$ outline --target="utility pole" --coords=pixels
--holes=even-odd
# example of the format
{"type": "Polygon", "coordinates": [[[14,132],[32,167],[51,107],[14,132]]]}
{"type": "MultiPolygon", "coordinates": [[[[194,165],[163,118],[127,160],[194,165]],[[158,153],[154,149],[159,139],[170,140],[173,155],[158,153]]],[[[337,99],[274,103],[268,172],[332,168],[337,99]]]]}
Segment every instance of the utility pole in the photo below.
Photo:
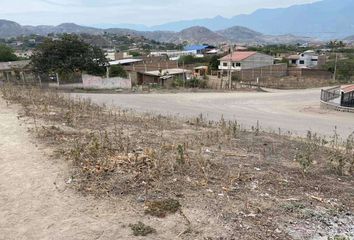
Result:
{"type": "Polygon", "coordinates": [[[56,74],[57,86],[59,87],[60,86],[60,82],[59,75],[57,72],[56,74]]]}
{"type": "Polygon", "coordinates": [[[230,43],[230,50],[229,67],[228,76],[229,90],[231,90],[232,86],[232,69],[231,71],[232,65],[233,49],[232,45],[230,43]]]}
{"type": "Polygon", "coordinates": [[[338,57],[338,53],[336,53],[335,63],[334,70],[333,80],[336,81],[337,69],[338,57]]]}
{"type": "Polygon", "coordinates": [[[183,73],[183,81],[184,89],[186,86],[186,82],[185,67],[185,63],[183,59],[182,63],[183,73]]]}

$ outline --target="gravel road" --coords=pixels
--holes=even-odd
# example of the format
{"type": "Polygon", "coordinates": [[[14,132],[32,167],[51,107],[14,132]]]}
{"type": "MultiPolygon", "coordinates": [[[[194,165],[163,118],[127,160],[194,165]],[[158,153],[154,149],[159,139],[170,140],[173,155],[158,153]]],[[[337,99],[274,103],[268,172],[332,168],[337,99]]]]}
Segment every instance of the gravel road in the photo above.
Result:
{"type": "Polygon", "coordinates": [[[336,126],[340,135],[345,138],[354,131],[354,114],[330,111],[320,109],[320,89],[309,89],[307,90],[269,90],[269,92],[244,92],[222,93],[175,93],[161,94],[157,93],[151,94],[94,94],[80,93],[70,94],[74,97],[89,98],[96,103],[125,108],[133,109],[139,112],[150,112],[167,115],[176,115],[180,117],[195,117],[201,114],[209,120],[220,120],[222,115],[226,120],[236,120],[245,127],[255,126],[258,120],[263,130],[273,130],[278,132],[280,127],[282,132],[289,131],[297,135],[304,135],[309,130],[325,136],[332,136],[336,126]]]}

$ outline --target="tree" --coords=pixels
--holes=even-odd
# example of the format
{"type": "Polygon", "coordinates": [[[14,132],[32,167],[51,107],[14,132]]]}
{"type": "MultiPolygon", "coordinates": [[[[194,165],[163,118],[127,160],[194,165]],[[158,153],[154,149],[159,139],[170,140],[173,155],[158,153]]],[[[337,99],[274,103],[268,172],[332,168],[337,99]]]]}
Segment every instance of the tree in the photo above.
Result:
{"type": "Polygon", "coordinates": [[[342,41],[340,41],[334,40],[336,41],[331,41],[328,43],[327,44],[328,47],[332,49],[343,48],[347,45],[342,41]]]}
{"type": "Polygon", "coordinates": [[[36,72],[40,74],[52,74],[50,73],[68,74],[87,71],[85,72],[95,75],[104,75],[108,62],[102,50],[94,46],[89,45],[80,39],[75,35],[64,34],[59,40],[45,39],[43,43],[36,48],[32,57],[31,58],[31,62],[36,72]]]}
{"type": "Polygon", "coordinates": [[[219,56],[217,55],[213,55],[209,63],[209,66],[210,70],[214,71],[218,70],[219,64],[220,66],[219,56]]]}
{"type": "Polygon", "coordinates": [[[120,65],[112,65],[114,66],[110,66],[110,71],[109,73],[110,77],[119,77],[126,78],[127,76],[127,74],[123,67],[120,65]]]}
{"type": "Polygon", "coordinates": [[[14,54],[14,50],[11,48],[5,45],[0,44],[0,62],[5,62],[14,61],[18,60],[18,57],[14,54]]]}
{"type": "Polygon", "coordinates": [[[341,82],[346,83],[352,81],[354,77],[354,58],[353,56],[348,54],[348,55],[343,58],[338,60],[336,64],[335,59],[332,59],[325,64],[322,68],[329,71],[333,73],[335,72],[335,65],[337,65],[336,75],[336,79],[340,81],[341,82]]]}

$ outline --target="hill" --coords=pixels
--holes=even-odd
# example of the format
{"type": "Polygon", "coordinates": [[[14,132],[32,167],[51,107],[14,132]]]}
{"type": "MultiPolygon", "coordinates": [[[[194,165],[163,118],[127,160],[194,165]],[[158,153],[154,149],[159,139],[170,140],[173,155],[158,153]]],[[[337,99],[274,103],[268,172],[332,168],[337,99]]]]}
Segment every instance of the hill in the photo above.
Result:
{"type": "Polygon", "coordinates": [[[17,36],[35,34],[42,35],[46,35],[50,33],[54,33],[59,34],[64,33],[68,33],[98,35],[102,35],[106,33],[116,34],[122,36],[130,35],[133,36],[142,36],[148,39],[163,42],[179,44],[186,42],[192,44],[203,43],[212,44],[227,43],[231,42],[240,43],[296,43],[311,42],[312,39],[304,37],[298,37],[291,35],[276,36],[263,34],[244,27],[236,26],[215,32],[203,26],[194,26],[178,32],[168,31],[138,31],[130,29],[118,28],[101,29],[97,28],[82,26],[72,23],[66,23],[55,26],[47,26],[43,25],[39,26],[22,26],[17,23],[5,20],[0,20],[0,38],[17,37],[17,36]]]}
{"type": "Polygon", "coordinates": [[[263,34],[244,27],[236,26],[230,28],[218,31],[216,32],[218,33],[222,36],[232,41],[240,42],[245,41],[249,41],[251,40],[255,42],[261,42],[262,40],[263,34]]]}
{"type": "Polygon", "coordinates": [[[324,0],[309,4],[295,5],[287,8],[267,9],[260,9],[251,14],[245,15],[238,15],[231,18],[226,18],[219,16],[214,18],[198,19],[187,21],[182,21],[174,22],[152,27],[155,30],[169,30],[178,31],[196,25],[203,26],[215,31],[237,26],[243,26],[268,35],[280,35],[289,34],[305,36],[318,37],[324,39],[340,39],[354,34],[354,14],[351,13],[354,8],[354,0],[324,0]]]}
{"type": "Polygon", "coordinates": [[[171,42],[176,43],[181,43],[185,42],[192,43],[207,43],[212,44],[224,42],[228,41],[228,39],[215,32],[212,31],[204,27],[196,26],[194,27],[188,28],[181,31],[182,32],[175,33],[174,37],[171,40],[171,42]]]}
{"type": "Polygon", "coordinates": [[[18,23],[6,20],[0,20],[0,37],[4,38],[9,37],[17,36],[22,35],[27,33],[25,29],[19,24],[18,23]]]}

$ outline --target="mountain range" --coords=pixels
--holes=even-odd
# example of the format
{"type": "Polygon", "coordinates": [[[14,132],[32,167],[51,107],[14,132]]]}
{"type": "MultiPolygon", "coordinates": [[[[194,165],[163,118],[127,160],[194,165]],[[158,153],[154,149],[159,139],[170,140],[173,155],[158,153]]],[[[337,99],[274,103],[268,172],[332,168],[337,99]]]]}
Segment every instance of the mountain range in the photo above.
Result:
{"type": "MultiPolygon", "coordinates": [[[[235,26],[243,26],[268,35],[281,35],[288,34],[313,37],[320,38],[324,40],[333,39],[341,39],[354,34],[354,13],[353,15],[354,4],[354,0],[323,0],[308,4],[294,5],[286,8],[266,9],[260,9],[250,14],[243,14],[228,18],[217,16],[213,18],[195,19],[182,21],[172,22],[155,26],[149,27],[141,25],[127,25],[121,24],[116,26],[123,27],[127,26],[132,29],[148,31],[179,31],[194,26],[202,26],[208,28],[213,31],[223,30],[235,26]]],[[[102,28],[106,25],[100,25],[102,28]]]]}
{"type": "Polygon", "coordinates": [[[4,20],[0,20],[0,37],[2,38],[33,34],[46,35],[50,33],[86,33],[96,35],[104,34],[105,32],[123,35],[130,35],[143,36],[150,39],[162,42],[181,43],[207,43],[212,44],[224,42],[249,43],[296,43],[311,42],[319,40],[340,39],[351,40],[354,33],[354,14],[351,13],[354,8],[354,0],[323,0],[309,4],[295,5],[287,8],[267,9],[260,9],[251,14],[244,14],[229,18],[218,16],[214,18],[189,20],[169,23],[151,27],[146,27],[143,25],[121,24],[114,28],[111,27],[118,25],[111,24],[103,28],[82,26],[72,23],[66,23],[55,26],[49,26],[45,25],[37,26],[22,26],[15,22],[4,20]]]}
{"type": "Polygon", "coordinates": [[[74,33],[78,34],[85,33],[95,35],[102,35],[105,33],[110,33],[120,35],[125,35],[142,36],[149,39],[161,42],[168,42],[177,44],[181,44],[186,42],[190,44],[205,43],[212,44],[227,43],[231,42],[236,43],[252,43],[256,44],[269,43],[287,43],[285,44],[312,42],[314,39],[307,37],[299,37],[292,35],[265,35],[263,34],[244,27],[236,26],[226,29],[218,31],[213,31],[205,27],[199,26],[190,27],[178,32],[168,31],[138,31],[130,29],[116,28],[112,28],[104,29],[82,26],[72,23],[66,23],[55,26],[49,26],[45,25],[39,26],[22,26],[15,22],[4,20],[0,20],[0,38],[6,38],[32,34],[45,35],[52,33],[74,33]]]}

